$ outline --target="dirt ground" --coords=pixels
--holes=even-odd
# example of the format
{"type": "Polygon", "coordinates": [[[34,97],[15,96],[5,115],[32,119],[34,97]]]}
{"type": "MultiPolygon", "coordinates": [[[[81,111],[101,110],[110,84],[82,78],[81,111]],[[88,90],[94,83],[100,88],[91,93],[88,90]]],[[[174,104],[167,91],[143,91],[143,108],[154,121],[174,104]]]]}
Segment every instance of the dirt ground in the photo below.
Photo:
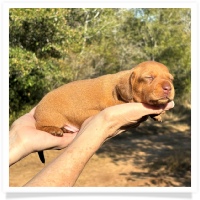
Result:
{"type": "MultiPolygon", "coordinates": [[[[191,187],[191,158],[191,143],[190,112],[190,108],[179,109],[168,113],[164,118],[162,123],[155,122],[150,119],[143,123],[138,128],[129,130],[122,134],[105,142],[103,146],[97,151],[87,164],[85,168],[76,183],[74,187],[96,187],[100,186],[141,187],[191,187]],[[175,112],[180,114],[174,115],[175,112]]],[[[37,153],[33,153],[14,165],[10,167],[10,174],[9,179],[10,183],[10,187],[15,187],[22,186],[43,168],[44,166],[39,159],[37,153]]],[[[45,152],[46,164],[59,155],[62,151],[50,150],[45,152]]]]}

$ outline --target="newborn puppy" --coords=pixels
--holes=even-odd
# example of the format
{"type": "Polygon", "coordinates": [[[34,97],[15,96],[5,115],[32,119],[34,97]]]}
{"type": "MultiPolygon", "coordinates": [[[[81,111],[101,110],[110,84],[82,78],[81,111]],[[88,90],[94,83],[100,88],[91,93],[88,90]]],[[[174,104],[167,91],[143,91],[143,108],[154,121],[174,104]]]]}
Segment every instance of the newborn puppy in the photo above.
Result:
{"type": "MultiPolygon", "coordinates": [[[[122,71],[118,73],[105,75],[97,78],[84,80],[75,81],[64,85],[52,91],[45,95],[38,105],[35,112],[36,126],[37,129],[50,133],[56,136],[62,136],[64,132],[72,132],[77,131],[85,120],[91,116],[95,115],[107,107],[119,104],[133,102],[140,102],[152,105],[158,105],[165,104],[173,100],[174,98],[173,76],[169,72],[167,67],[160,63],[152,61],[147,61],[141,63],[132,69],[130,70],[122,71]]],[[[160,115],[158,116],[152,116],[156,120],[161,121],[160,115]]]]}

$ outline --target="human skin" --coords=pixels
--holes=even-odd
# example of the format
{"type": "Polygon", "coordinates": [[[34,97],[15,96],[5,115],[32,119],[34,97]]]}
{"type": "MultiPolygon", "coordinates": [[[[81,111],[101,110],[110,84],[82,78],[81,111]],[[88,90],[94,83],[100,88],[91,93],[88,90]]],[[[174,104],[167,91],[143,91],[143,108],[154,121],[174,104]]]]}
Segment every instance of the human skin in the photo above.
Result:
{"type": "Polygon", "coordinates": [[[170,101],[167,105],[158,107],[152,106],[140,103],[130,103],[113,106],[105,109],[98,114],[86,120],[79,131],[72,134],[67,132],[63,137],[57,137],[45,132],[36,130],[35,125],[35,121],[33,117],[34,109],[29,113],[15,121],[12,126],[10,132],[10,165],[11,165],[33,152],[49,149],[59,149],[66,148],[60,155],[47,165],[34,177],[24,186],[55,186],[59,187],[64,186],[73,186],[87,163],[92,156],[101,146],[105,141],[119,134],[124,131],[126,126],[138,124],[138,121],[144,116],[151,114],[159,114],[174,107],[174,103],[170,101]]]}
{"type": "Polygon", "coordinates": [[[22,159],[31,153],[49,149],[62,149],[69,145],[73,140],[77,134],[77,131],[72,134],[67,133],[62,136],[64,137],[56,137],[43,131],[37,130],[35,126],[35,120],[33,116],[35,111],[34,107],[30,112],[17,119],[11,126],[9,136],[9,164],[10,166],[22,159]]]}

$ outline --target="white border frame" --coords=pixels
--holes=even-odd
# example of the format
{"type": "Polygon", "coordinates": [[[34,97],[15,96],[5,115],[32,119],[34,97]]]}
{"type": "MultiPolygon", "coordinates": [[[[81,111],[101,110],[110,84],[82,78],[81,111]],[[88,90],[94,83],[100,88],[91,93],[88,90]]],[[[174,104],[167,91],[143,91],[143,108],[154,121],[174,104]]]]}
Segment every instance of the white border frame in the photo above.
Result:
{"type": "Polygon", "coordinates": [[[1,88],[3,92],[1,101],[1,109],[3,113],[1,120],[3,127],[1,134],[3,143],[1,146],[3,161],[3,167],[1,171],[4,176],[3,179],[3,190],[7,193],[35,193],[33,192],[42,193],[75,193],[121,193],[142,193],[140,194],[149,193],[181,193],[186,193],[197,192],[198,166],[199,151],[197,142],[199,138],[197,134],[198,126],[197,118],[199,120],[197,111],[198,103],[198,97],[193,94],[197,95],[198,83],[198,75],[197,71],[198,61],[198,28],[197,21],[199,4],[198,0],[194,1],[156,1],[147,2],[149,1],[136,2],[128,0],[120,1],[101,1],[75,1],[77,0],[69,1],[53,1],[49,0],[47,1],[22,1],[18,2],[12,1],[3,1],[1,10],[2,15],[1,19],[2,29],[2,35],[1,39],[3,48],[1,48],[2,52],[2,57],[1,68],[3,68],[3,73],[1,73],[1,77],[2,83],[1,88]],[[8,144],[9,118],[8,110],[9,106],[9,84],[8,80],[9,70],[9,33],[8,20],[9,8],[30,8],[46,7],[51,8],[59,8],[63,7],[70,8],[78,8],[82,7],[91,8],[101,7],[108,8],[126,8],[130,7],[139,8],[143,7],[150,8],[191,8],[192,16],[192,56],[191,68],[192,70],[192,105],[192,146],[191,144],[192,152],[192,170],[191,187],[174,187],[170,188],[166,187],[88,187],[79,187],[63,188],[57,187],[53,188],[43,187],[9,187],[9,183],[8,152],[5,153],[5,149],[8,149],[9,145],[8,144]]]}

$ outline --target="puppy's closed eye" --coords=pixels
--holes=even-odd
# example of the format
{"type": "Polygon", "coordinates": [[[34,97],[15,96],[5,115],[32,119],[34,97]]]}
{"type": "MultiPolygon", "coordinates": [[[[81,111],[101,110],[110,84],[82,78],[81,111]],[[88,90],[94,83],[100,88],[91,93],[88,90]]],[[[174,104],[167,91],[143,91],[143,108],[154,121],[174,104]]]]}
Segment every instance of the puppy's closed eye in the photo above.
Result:
{"type": "Polygon", "coordinates": [[[140,82],[144,82],[151,83],[155,78],[155,76],[151,75],[143,75],[139,80],[140,82]]]}
{"type": "Polygon", "coordinates": [[[155,76],[151,75],[147,76],[145,76],[145,79],[151,82],[154,80],[155,76]]]}

